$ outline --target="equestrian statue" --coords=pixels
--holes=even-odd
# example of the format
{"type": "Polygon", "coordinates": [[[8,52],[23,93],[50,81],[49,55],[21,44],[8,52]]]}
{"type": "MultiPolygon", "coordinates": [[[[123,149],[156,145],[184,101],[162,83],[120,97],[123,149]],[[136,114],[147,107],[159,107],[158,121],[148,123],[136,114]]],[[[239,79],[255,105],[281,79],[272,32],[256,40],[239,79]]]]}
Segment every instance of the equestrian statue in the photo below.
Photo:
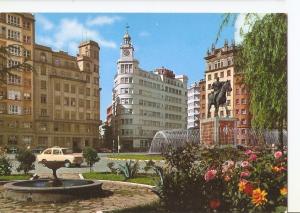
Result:
{"type": "Polygon", "coordinates": [[[215,82],[213,83],[211,88],[214,90],[208,95],[208,115],[210,112],[211,106],[214,105],[215,109],[215,117],[219,117],[218,116],[219,107],[221,106],[225,107],[226,112],[226,116],[229,117],[229,115],[227,107],[227,101],[226,96],[227,92],[231,92],[232,90],[232,88],[229,80],[222,82],[219,81],[219,77],[217,77],[215,82]]]}

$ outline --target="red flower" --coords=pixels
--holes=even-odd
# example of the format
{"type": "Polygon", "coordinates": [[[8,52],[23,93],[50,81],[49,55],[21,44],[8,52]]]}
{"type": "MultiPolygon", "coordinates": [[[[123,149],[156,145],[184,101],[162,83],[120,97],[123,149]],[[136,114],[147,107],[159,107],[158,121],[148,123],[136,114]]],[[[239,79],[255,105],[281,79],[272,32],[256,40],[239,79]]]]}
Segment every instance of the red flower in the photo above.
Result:
{"type": "Polygon", "coordinates": [[[247,155],[249,155],[253,153],[253,151],[251,150],[246,150],[245,153],[247,155]]]}
{"type": "Polygon", "coordinates": [[[257,158],[256,154],[251,154],[249,158],[250,161],[255,161],[257,158]]]}
{"type": "Polygon", "coordinates": [[[282,152],[280,151],[278,151],[274,153],[275,160],[276,159],[277,159],[281,158],[282,154],[282,152]]]}
{"type": "Polygon", "coordinates": [[[241,171],[240,177],[246,177],[250,176],[250,172],[248,171],[243,171],[242,173],[241,171]]]}
{"type": "Polygon", "coordinates": [[[244,192],[244,193],[248,195],[248,196],[252,196],[253,188],[252,184],[248,182],[247,183],[245,187],[244,192]]]}
{"type": "Polygon", "coordinates": [[[209,204],[211,209],[216,209],[220,207],[221,203],[219,199],[214,199],[210,200],[209,204]]]}
{"type": "Polygon", "coordinates": [[[207,182],[215,178],[215,177],[217,173],[217,171],[215,170],[208,170],[204,176],[204,178],[207,182]]]}

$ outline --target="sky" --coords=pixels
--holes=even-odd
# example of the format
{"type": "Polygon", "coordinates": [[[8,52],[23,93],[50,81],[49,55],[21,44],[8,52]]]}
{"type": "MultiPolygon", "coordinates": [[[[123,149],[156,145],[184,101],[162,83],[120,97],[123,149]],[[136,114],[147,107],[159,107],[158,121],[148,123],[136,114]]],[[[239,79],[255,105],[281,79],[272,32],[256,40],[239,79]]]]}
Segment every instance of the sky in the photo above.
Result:
{"type": "MultiPolygon", "coordinates": [[[[177,74],[183,74],[188,76],[190,84],[203,78],[205,65],[204,57],[208,49],[215,40],[222,20],[223,14],[207,14],[203,13],[195,14],[190,13],[186,14],[182,13],[163,14],[155,13],[68,13],[39,13],[35,14],[36,22],[36,43],[45,45],[51,47],[54,51],[62,50],[67,52],[71,55],[77,55],[79,42],[87,40],[94,40],[100,44],[100,86],[102,89],[101,93],[100,108],[101,114],[100,119],[104,121],[106,118],[106,109],[112,102],[112,98],[113,78],[116,73],[117,61],[120,55],[120,46],[128,23],[129,31],[135,51],[135,58],[140,62],[139,66],[143,69],[148,71],[152,71],[156,68],[163,66],[174,71],[177,74]]],[[[240,42],[239,29],[243,22],[243,16],[239,15],[236,23],[227,25],[222,32],[216,47],[222,46],[226,38],[231,44],[232,38],[240,42]]]]}

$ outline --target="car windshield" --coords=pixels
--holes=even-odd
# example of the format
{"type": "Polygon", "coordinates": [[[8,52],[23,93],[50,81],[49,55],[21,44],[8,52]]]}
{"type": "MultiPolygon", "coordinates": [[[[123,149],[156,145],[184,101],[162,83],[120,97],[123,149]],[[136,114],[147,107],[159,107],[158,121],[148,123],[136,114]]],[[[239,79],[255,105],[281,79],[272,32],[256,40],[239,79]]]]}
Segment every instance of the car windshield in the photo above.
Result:
{"type": "Polygon", "coordinates": [[[72,154],[72,150],[70,149],[62,149],[63,154],[72,154]]]}

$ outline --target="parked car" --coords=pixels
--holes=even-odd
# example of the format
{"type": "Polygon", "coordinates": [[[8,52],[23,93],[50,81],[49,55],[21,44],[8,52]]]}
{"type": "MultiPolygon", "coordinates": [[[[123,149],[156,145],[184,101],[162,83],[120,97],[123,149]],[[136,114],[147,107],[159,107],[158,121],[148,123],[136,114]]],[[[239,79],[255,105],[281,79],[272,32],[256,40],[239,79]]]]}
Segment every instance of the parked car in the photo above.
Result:
{"type": "Polygon", "coordinates": [[[82,153],[73,153],[71,149],[58,147],[53,147],[45,150],[40,154],[37,155],[37,159],[38,163],[44,163],[47,161],[61,161],[65,162],[65,167],[70,167],[71,165],[75,165],[79,167],[83,162],[83,158],[82,153]]]}
{"type": "Polygon", "coordinates": [[[39,154],[43,152],[46,148],[44,147],[37,147],[33,149],[32,148],[32,153],[36,153],[39,154]]]}

